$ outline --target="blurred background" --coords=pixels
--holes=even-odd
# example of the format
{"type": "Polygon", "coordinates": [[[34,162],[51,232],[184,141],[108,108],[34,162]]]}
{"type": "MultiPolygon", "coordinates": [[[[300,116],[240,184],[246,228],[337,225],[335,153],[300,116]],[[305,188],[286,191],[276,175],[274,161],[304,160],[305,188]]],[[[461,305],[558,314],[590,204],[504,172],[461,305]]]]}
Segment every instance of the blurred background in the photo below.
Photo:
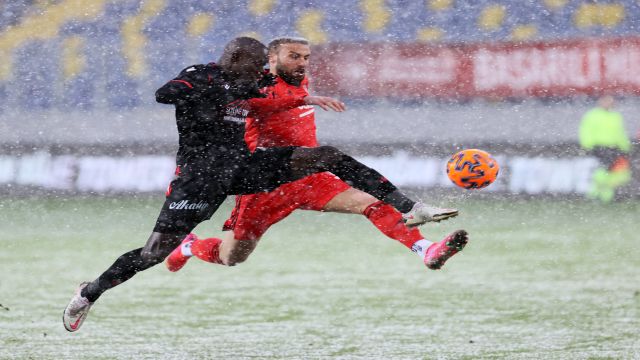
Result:
{"type": "MultiPolygon", "coordinates": [[[[373,0],[326,2],[279,0],[217,1],[169,0],[16,0],[0,2],[0,187],[3,192],[63,191],[73,193],[161,192],[171,178],[177,138],[172,107],[155,103],[154,91],[188,65],[216,61],[224,44],[233,37],[246,34],[266,42],[281,35],[305,36],[313,45],[311,79],[314,93],[341,97],[349,107],[347,114],[317,113],[320,141],[349,150],[402,186],[429,189],[451,188],[443,167],[449,155],[461,148],[482,148],[496,155],[503,168],[499,181],[485,191],[528,195],[551,194],[581,195],[587,193],[598,161],[579,146],[578,131],[582,116],[604,95],[614,95],[630,142],[639,135],[640,53],[640,3],[636,1],[534,0],[529,1],[373,0]]],[[[638,180],[631,180],[617,190],[621,197],[638,194],[638,180]]],[[[633,167],[635,157],[632,150],[625,152],[633,167]]]]}

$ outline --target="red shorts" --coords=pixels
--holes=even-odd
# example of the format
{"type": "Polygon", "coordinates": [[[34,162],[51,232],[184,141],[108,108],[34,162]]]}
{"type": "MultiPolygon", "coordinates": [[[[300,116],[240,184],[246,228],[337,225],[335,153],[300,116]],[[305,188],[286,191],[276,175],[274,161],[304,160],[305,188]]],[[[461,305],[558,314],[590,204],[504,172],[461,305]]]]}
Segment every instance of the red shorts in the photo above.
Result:
{"type": "Polygon", "coordinates": [[[233,230],[235,239],[240,240],[251,240],[260,238],[270,226],[285,218],[297,209],[320,211],[327,203],[337,195],[351,187],[330,172],[323,172],[283,185],[271,192],[236,196],[236,205],[230,217],[223,226],[223,230],[233,230]]]}

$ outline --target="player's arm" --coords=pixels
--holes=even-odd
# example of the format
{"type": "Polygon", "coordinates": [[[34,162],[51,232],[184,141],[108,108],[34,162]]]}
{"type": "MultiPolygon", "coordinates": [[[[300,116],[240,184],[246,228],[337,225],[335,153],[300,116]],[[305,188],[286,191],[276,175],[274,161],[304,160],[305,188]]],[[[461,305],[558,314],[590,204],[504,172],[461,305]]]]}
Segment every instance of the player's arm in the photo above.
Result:
{"type": "Polygon", "coordinates": [[[211,89],[211,80],[204,65],[194,65],[182,70],[178,76],[168,82],[156,91],[156,101],[165,104],[177,104],[183,102],[200,99],[207,91],[211,89]]]}
{"type": "Polygon", "coordinates": [[[346,110],[345,104],[336,99],[322,96],[308,96],[304,97],[290,96],[277,98],[256,98],[248,99],[247,103],[250,112],[250,116],[258,118],[268,116],[280,112],[289,110],[304,105],[317,105],[327,111],[332,110],[337,112],[341,112],[346,110]]]}
{"type": "Polygon", "coordinates": [[[322,96],[312,96],[310,95],[305,97],[305,103],[308,105],[315,105],[320,106],[323,110],[327,111],[332,110],[337,112],[341,112],[346,111],[346,107],[344,103],[334,98],[322,96]]]}
{"type": "Polygon", "coordinates": [[[273,98],[252,98],[246,100],[246,104],[249,110],[249,116],[254,117],[264,117],[276,113],[289,110],[306,104],[304,98],[305,97],[293,96],[284,97],[275,99],[273,98]]]}

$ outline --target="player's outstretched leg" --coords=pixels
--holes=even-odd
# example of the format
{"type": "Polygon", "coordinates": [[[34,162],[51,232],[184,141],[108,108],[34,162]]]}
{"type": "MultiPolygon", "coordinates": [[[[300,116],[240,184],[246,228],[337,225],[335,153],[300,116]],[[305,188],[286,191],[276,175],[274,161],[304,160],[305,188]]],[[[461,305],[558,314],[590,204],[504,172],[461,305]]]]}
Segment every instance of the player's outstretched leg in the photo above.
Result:
{"type": "Polygon", "coordinates": [[[458,215],[458,211],[454,209],[447,209],[434,207],[418,202],[413,201],[401,192],[387,179],[375,170],[368,167],[342,152],[334,147],[328,146],[322,146],[313,148],[296,148],[293,152],[291,159],[292,176],[299,178],[315,173],[325,171],[331,172],[355,188],[365,192],[391,205],[401,212],[408,226],[417,226],[429,222],[438,222],[458,215]]]}
{"type": "Polygon", "coordinates": [[[94,281],[87,283],[82,283],[69,303],[66,307],[63,313],[63,324],[68,331],[74,332],[78,330],[83,323],[93,303],[106,291],[132,278],[136,273],[147,269],[163,261],[168,254],[176,247],[185,235],[166,234],[153,232],[144,247],[130,251],[122,255],[103,273],[94,281]]]}
{"type": "Polygon", "coordinates": [[[429,269],[436,270],[441,268],[447,260],[464,248],[468,241],[468,233],[464,230],[457,230],[447,236],[442,240],[429,246],[427,249],[421,249],[417,242],[413,251],[420,253],[424,252],[424,263],[429,269]]]}
{"type": "Polygon", "coordinates": [[[367,206],[362,213],[371,222],[383,233],[389,237],[396,240],[412,251],[418,254],[425,263],[429,269],[439,269],[444,263],[449,258],[462,249],[467,241],[466,231],[460,230],[451,234],[441,241],[436,243],[426,240],[418,229],[408,227],[402,220],[402,215],[393,207],[381,201],[376,201],[367,206]]]}

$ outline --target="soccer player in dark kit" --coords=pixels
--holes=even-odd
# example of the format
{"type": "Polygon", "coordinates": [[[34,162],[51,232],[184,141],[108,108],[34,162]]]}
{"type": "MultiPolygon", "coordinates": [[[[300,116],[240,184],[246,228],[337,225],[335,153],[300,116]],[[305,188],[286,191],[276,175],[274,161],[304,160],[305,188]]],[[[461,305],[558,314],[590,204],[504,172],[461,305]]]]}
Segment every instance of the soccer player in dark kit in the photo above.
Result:
{"type": "Polygon", "coordinates": [[[400,211],[409,226],[416,226],[431,221],[438,221],[458,215],[458,210],[436,208],[409,199],[383,176],[333,147],[325,146],[310,148],[293,146],[258,149],[251,154],[244,140],[246,116],[261,117],[304,105],[317,105],[326,110],[345,111],[344,103],[331,98],[318,96],[294,96],[277,99],[264,98],[258,89],[265,84],[259,84],[263,68],[267,62],[267,48],[259,41],[246,37],[238,37],[227,44],[218,62],[187,67],[178,76],[156,91],[157,102],[175,105],[179,142],[176,177],[170,184],[165,201],[152,233],[144,246],[123,254],[103,273],[94,281],[82,283],[63,312],[64,328],[72,332],[80,328],[94,302],[106,291],[128,280],[138,272],[145,270],[163,261],[199,223],[210,218],[228,195],[253,193],[272,190],[281,185],[315,173],[328,171],[357,188],[391,205],[400,211]]]}
{"type": "MultiPolygon", "coordinates": [[[[401,214],[391,206],[366,193],[351,187],[331,173],[326,172],[315,174],[281,186],[272,191],[238,196],[231,216],[224,224],[224,235],[219,238],[198,238],[196,234],[189,234],[183,241],[167,258],[165,263],[170,271],[179,271],[193,256],[207,262],[229,266],[234,266],[245,261],[254,250],[261,238],[271,226],[279,222],[298,209],[363,215],[381,232],[416,253],[430,269],[440,269],[448,259],[463,249],[469,239],[465,230],[457,230],[438,242],[431,242],[416,228],[410,228],[403,223],[401,214]]],[[[245,140],[250,150],[269,147],[295,146],[318,147],[319,143],[316,135],[315,112],[314,107],[306,105],[272,114],[261,118],[250,117],[246,119],[245,140]]],[[[276,81],[270,86],[264,88],[260,91],[273,99],[283,98],[294,95],[308,96],[309,79],[306,73],[312,57],[311,47],[306,39],[295,37],[279,37],[269,42],[269,68],[276,81]]]]}

